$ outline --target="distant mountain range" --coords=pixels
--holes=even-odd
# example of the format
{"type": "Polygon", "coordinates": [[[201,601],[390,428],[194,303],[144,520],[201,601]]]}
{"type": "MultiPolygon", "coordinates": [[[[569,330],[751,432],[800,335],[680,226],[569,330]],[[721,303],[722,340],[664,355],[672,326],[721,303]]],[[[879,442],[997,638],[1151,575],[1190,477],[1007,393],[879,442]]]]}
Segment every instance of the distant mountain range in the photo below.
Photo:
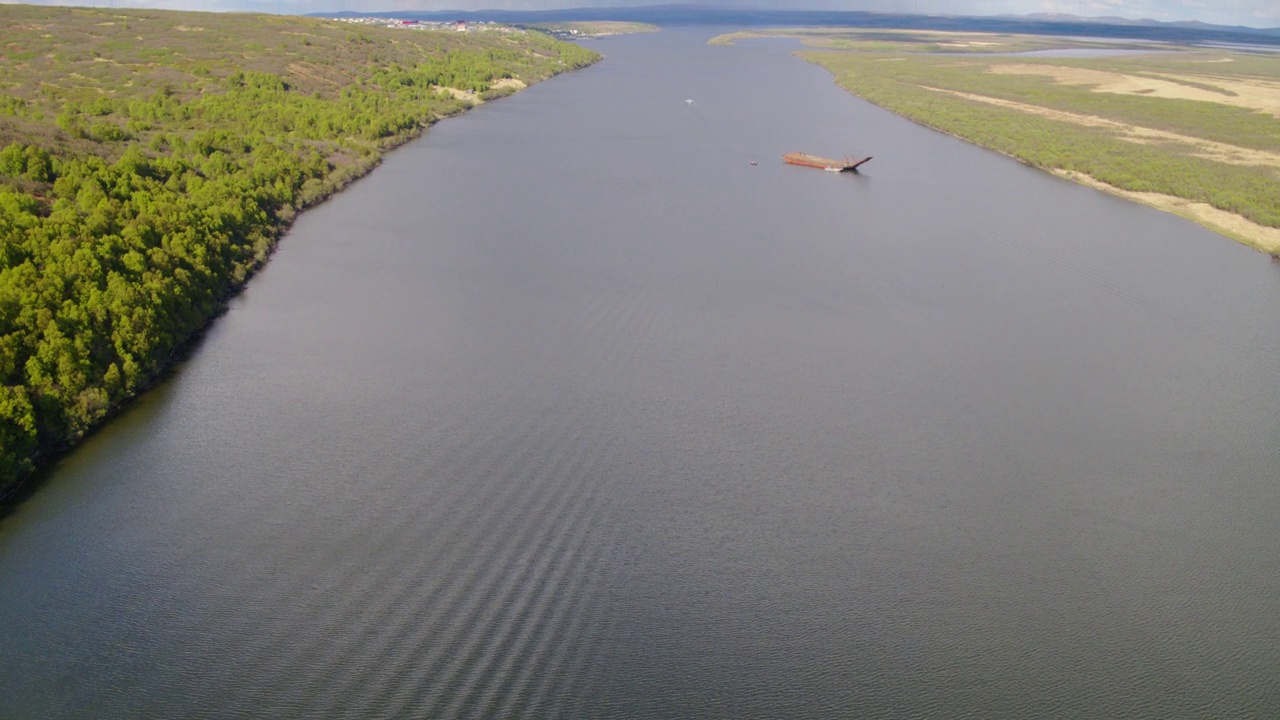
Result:
{"type": "Polygon", "coordinates": [[[1059,22],[1070,23],[1085,23],[1133,27],[1173,28],[1214,33],[1220,32],[1252,34],[1280,37],[1280,28],[1256,28],[1245,26],[1216,25],[1199,21],[1159,21],[1152,19],[1133,19],[1113,16],[1087,17],[1057,13],[1035,13],[1026,15],[1003,15],[995,17],[1016,21],[1059,22]]]}
{"type": "Polygon", "coordinates": [[[477,11],[345,13],[319,14],[328,17],[395,17],[404,19],[490,21],[512,24],[599,20],[643,22],[669,26],[831,26],[1018,33],[1115,38],[1190,43],[1237,43],[1280,47],[1280,28],[1262,29],[1238,26],[1221,26],[1198,22],[1162,22],[1111,17],[1092,18],[1055,14],[984,16],[936,16],[843,11],[797,10],[744,10],[710,6],[657,5],[643,7],[587,8],[538,11],[481,10],[477,11]]]}

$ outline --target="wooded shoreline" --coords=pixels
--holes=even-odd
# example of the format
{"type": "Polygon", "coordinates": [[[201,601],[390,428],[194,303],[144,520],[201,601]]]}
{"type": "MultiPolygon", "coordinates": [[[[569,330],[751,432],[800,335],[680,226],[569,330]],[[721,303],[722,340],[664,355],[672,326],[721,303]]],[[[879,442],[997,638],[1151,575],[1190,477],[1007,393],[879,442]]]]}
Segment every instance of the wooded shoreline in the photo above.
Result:
{"type": "Polygon", "coordinates": [[[9,60],[0,70],[0,362],[0,500],[36,469],[64,452],[162,377],[265,260],[297,214],[377,167],[384,152],[416,137],[436,121],[568,70],[596,63],[600,54],[537,32],[493,25],[472,33],[374,28],[321,19],[287,16],[8,6],[0,7],[0,40],[9,60]]]}

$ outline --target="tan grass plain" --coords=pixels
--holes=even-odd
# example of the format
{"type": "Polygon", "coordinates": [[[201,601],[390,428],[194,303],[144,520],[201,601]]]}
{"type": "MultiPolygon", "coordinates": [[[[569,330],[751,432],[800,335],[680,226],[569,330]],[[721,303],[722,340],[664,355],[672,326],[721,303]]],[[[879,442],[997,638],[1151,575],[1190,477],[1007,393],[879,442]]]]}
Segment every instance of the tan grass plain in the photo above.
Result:
{"type": "MultiPolygon", "coordinates": [[[[996,75],[1038,75],[1060,84],[1086,87],[1090,92],[1133,95],[1176,100],[1190,100],[1234,106],[1280,118],[1280,77],[1237,72],[1230,54],[1209,53],[1185,64],[1195,66],[1195,72],[1152,71],[1137,64],[1129,73],[1046,62],[1027,62],[1005,57],[985,70],[996,75]]],[[[735,40],[784,35],[801,39],[805,44],[830,50],[884,52],[884,60],[904,60],[903,52],[931,51],[898,43],[897,39],[929,42],[933,52],[962,52],[972,58],[1036,49],[1122,47],[1123,42],[1099,42],[1041,36],[1021,36],[935,31],[820,29],[796,29],[730,33],[711,40],[712,44],[732,44],[735,40]]],[[[1126,142],[1164,145],[1177,153],[1234,165],[1270,167],[1277,172],[1277,191],[1280,195],[1280,153],[1236,145],[1087,114],[950,89],[918,85],[923,89],[1062,122],[1104,129],[1126,142]]],[[[1173,212],[1252,247],[1280,258],[1280,229],[1265,226],[1206,204],[1164,194],[1124,190],[1079,172],[1052,170],[1054,174],[1166,211],[1173,212]]],[[[1154,50],[1179,48],[1145,45],[1154,50]]]]}

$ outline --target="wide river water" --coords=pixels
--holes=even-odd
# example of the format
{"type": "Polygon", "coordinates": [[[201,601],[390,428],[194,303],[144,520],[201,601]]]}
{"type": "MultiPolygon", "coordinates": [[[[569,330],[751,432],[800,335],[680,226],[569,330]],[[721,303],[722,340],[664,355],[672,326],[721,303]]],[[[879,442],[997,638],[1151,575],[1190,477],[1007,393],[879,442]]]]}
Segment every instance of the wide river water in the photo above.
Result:
{"type": "Polygon", "coordinates": [[[1280,706],[1280,265],[1187,221],[1078,186],[898,118],[839,90],[825,71],[793,58],[785,40],[709,48],[705,29],[598,40],[607,61],[442,123],[346,191],[301,216],[272,259],[170,378],[64,460],[0,524],[0,718],[1277,718],[1280,706]],[[786,152],[874,155],[861,175],[839,175],[782,164],[786,152]]]}

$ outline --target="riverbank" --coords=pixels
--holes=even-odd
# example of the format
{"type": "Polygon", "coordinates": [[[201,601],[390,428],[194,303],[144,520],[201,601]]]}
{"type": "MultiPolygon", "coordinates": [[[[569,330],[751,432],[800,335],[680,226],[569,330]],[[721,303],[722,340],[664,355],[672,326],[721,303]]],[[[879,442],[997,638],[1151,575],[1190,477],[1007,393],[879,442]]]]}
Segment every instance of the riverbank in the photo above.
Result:
{"type": "MultiPolygon", "coordinates": [[[[1050,172],[1179,215],[1273,256],[1280,254],[1280,202],[1273,190],[1280,178],[1280,86],[1268,78],[1280,77],[1280,57],[1141,43],[1147,52],[1136,52],[1135,44],[1040,37],[935,32],[822,30],[772,33],[798,37],[814,49],[798,55],[829,70],[844,89],[919,123],[994,150],[1050,172]]],[[[764,34],[740,32],[714,39],[718,45],[764,34]]]]}
{"type": "Polygon", "coordinates": [[[0,392],[0,496],[79,440],[157,380],[265,260],[297,212],[319,202],[377,166],[384,152],[416,137],[436,121],[568,70],[597,62],[599,54],[536,32],[497,26],[466,33],[362,27],[320,19],[279,16],[7,6],[0,10],[2,47],[10,48],[0,79],[7,89],[0,115],[0,392]]]}
{"type": "Polygon", "coordinates": [[[1263,226],[1252,222],[1239,215],[1221,210],[1206,203],[1191,201],[1174,196],[1155,193],[1132,191],[1106,184],[1088,175],[1071,171],[1055,170],[1053,174],[1158,209],[1179,215],[1227,237],[1271,255],[1275,259],[1280,260],[1280,229],[1263,226]]]}

